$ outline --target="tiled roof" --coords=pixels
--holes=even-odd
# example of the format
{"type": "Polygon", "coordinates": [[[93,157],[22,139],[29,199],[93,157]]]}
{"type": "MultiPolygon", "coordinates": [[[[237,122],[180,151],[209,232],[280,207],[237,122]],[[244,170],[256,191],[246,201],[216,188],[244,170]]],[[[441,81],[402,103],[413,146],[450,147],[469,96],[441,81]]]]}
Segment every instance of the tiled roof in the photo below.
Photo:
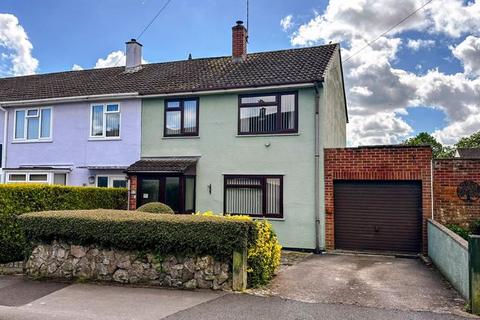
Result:
{"type": "Polygon", "coordinates": [[[460,158],[475,159],[480,159],[480,148],[458,148],[457,151],[460,158]]]}
{"type": "Polygon", "coordinates": [[[70,97],[125,93],[137,93],[141,95],[242,88],[247,87],[283,85],[322,81],[325,70],[338,44],[330,44],[321,46],[248,54],[246,61],[239,63],[233,63],[230,56],[213,58],[206,58],[160,63],[146,64],[139,70],[135,72],[125,72],[125,67],[118,67],[65,72],[6,78],[0,79],[0,102],[70,97]]]}
{"type": "Polygon", "coordinates": [[[133,173],[135,172],[139,173],[158,172],[173,172],[182,173],[189,169],[197,164],[198,158],[196,157],[167,157],[163,158],[147,159],[140,160],[136,162],[127,168],[127,172],[133,173]]]}

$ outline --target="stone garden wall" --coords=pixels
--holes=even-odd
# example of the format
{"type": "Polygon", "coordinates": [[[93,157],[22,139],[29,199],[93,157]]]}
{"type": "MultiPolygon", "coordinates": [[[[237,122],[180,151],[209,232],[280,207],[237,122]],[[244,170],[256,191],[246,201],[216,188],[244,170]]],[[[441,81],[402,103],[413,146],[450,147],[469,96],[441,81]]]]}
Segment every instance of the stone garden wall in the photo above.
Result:
{"type": "Polygon", "coordinates": [[[231,267],[228,263],[217,261],[211,256],[188,257],[162,256],[136,251],[125,251],[114,249],[106,249],[90,246],[71,245],[64,242],[55,241],[50,244],[38,244],[33,250],[26,264],[25,269],[26,274],[33,277],[79,279],[95,281],[108,281],[120,283],[139,284],[190,289],[202,288],[218,290],[232,288],[232,274],[231,267]]]}

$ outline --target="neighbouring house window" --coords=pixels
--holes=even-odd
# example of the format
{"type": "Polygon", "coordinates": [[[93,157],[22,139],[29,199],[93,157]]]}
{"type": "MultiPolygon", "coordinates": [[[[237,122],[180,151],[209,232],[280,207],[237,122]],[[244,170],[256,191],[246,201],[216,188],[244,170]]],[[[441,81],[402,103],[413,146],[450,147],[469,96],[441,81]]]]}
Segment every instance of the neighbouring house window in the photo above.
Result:
{"type": "Polygon", "coordinates": [[[98,187],[111,188],[126,188],[127,186],[127,180],[125,176],[120,176],[102,175],[98,175],[96,178],[96,186],[98,187]]]}
{"type": "Polygon", "coordinates": [[[21,141],[32,141],[51,140],[51,124],[52,108],[34,108],[32,109],[23,109],[15,111],[15,119],[14,140],[21,141]]]}
{"type": "Polygon", "coordinates": [[[164,133],[165,136],[198,136],[198,124],[199,98],[190,98],[186,99],[165,100],[165,110],[164,133]]]}
{"type": "Polygon", "coordinates": [[[227,175],[224,179],[224,189],[225,195],[224,212],[230,214],[242,214],[256,216],[279,218],[283,217],[283,176],[252,176],[248,175],[234,176],[227,175]]]}
{"type": "Polygon", "coordinates": [[[46,184],[67,185],[67,173],[42,172],[35,171],[37,172],[7,172],[6,176],[7,178],[6,183],[39,183],[46,184]]]}
{"type": "Polygon", "coordinates": [[[116,138],[120,137],[120,104],[100,104],[98,105],[92,105],[91,110],[91,132],[90,134],[92,138],[116,138]]]}
{"type": "Polygon", "coordinates": [[[66,185],[67,183],[67,175],[64,173],[55,173],[54,175],[54,179],[53,184],[58,185],[66,185]]]}
{"type": "Polygon", "coordinates": [[[281,93],[257,95],[239,95],[239,117],[238,130],[240,135],[253,134],[298,133],[298,105],[297,92],[290,92],[288,93],[281,93]]]}

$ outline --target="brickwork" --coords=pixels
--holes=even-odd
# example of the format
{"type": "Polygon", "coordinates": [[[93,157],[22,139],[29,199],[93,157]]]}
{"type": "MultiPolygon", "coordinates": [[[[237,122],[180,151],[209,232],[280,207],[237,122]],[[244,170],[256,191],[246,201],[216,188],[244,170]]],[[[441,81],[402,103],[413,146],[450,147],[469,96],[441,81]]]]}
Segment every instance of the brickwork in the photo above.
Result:
{"type": "Polygon", "coordinates": [[[129,192],[129,198],[128,202],[129,210],[136,210],[137,206],[137,194],[138,192],[137,187],[138,185],[137,180],[137,176],[135,175],[130,175],[129,178],[130,183],[129,192]]]}
{"type": "Polygon", "coordinates": [[[414,180],[422,182],[422,200],[423,224],[422,228],[423,234],[423,251],[426,252],[427,248],[427,221],[431,216],[431,166],[432,152],[430,147],[377,146],[379,147],[342,148],[325,149],[325,207],[326,213],[325,232],[327,249],[335,249],[334,224],[334,190],[333,186],[335,180],[414,180]]]}
{"type": "Polygon", "coordinates": [[[480,185],[480,159],[443,159],[441,160],[434,160],[434,213],[435,219],[444,225],[451,224],[458,224],[462,226],[467,227],[469,223],[480,218],[480,199],[474,199],[468,202],[459,198],[457,191],[459,184],[467,180],[472,180],[480,185]]]}
{"type": "Polygon", "coordinates": [[[245,27],[241,24],[238,24],[232,28],[232,57],[238,59],[243,59],[243,61],[246,57],[247,51],[247,31],[245,27]]]}

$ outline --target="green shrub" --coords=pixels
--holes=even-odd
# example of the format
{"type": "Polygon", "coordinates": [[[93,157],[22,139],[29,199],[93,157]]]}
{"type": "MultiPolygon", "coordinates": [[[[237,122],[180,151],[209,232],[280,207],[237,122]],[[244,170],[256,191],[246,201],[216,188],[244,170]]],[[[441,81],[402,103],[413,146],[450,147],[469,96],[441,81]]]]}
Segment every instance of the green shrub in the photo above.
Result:
{"type": "Polygon", "coordinates": [[[470,236],[470,231],[456,224],[448,224],[447,227],[449,229],[457,234],[463,238],[463,239],[468,240],[469,234],[470,236]]]}
{"type": "Polygon", "coordinates": [[[138,211],[150,213],[167,214],[174,214],[174,212],[168,205],[158,202],[152,202],[143,205],[136,209],[138,211]]]}
{"type": "Polygon", "coordinates": [[[480,220],[474,220],[470,225],[470,229],[469,227],[471,234],[477,235],[480,235],[480,220]]]}
{"type": "Polygon", "coordinates": [[[23,259],[23,254],[25,246],[25,241],[22,233],[19,227],[17,216],[22,213],[49,210],[88,209],[102,208],[111,209],[125,209],[127,205],[127,189],[121,189],[94,188],[82,187],[73,187],[24,184],[17,184],[13,185],[0,185],[0,263],[10,262],[23,259]]]}
{"type": "Polygon", "coordinates": [[[212,217],[189,215],[166,215],[120,210],[81,210],[79,211],[54,211],[23,214],[19,219],[28,240],[33,241],[50,242],[54,239],[61,239],[68,242],[86,245],[95,244],[108,248],[113,247],[124,250],[152,251],[163,254],[177,254],[185,255],[194,254],[198,255],[209,254],[225,261],[230,261],[233,251],[240,250],[255,241],[255,233],[253,221],[235,221],[218,217],[212,217]]]}

